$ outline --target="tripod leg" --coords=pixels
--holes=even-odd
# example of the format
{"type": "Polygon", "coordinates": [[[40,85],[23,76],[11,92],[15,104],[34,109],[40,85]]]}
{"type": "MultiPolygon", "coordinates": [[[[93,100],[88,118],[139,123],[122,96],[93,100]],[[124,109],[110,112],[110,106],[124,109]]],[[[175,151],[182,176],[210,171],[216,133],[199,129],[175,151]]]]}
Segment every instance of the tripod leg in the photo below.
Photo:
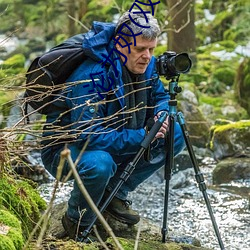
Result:
{"type": "Polygon", "coordinates": [[[199,188],[202,193],[208,210],[213,226],[216,235],[220,246],[221,250],[224,250],[225,248],[223,244],[219,230],[213,213],[212,209],[206,190],[206,184],[205,184],[203,175],[200,170],[198,164],[197,160],[194,153],[190,140],[188,131],[187,130],[183,114],[180,112],[178,112],[177,115],[178,120],[184,137],[189,155],[194,168],[196,180],[199,186],[199,188]]]}
{"type": "Polygon", "coordinates": [[[162,242],[165,243],[166,241],[166,237],[168,230],[167,226],[168,214],[168,208],[169,192],[169,188],[170,180],[172,175],[172,171],[174,163],[174,124],[175,120],[174,116],[170,114],[168,120],[169,118],[169,131],[166,140],[166,144],[167,152],[165,166],[165,188],[164,207],[163,221],[162,232],[162,242]]]}

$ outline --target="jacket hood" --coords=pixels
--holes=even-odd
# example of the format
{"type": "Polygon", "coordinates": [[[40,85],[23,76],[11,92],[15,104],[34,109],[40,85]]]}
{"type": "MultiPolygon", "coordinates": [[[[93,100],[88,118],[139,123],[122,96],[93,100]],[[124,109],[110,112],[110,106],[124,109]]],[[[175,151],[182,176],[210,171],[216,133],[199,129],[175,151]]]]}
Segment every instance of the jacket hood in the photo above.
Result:
{"type": "Polygon", "coordinates": [[[91,30],[85,34],[85,37],[82,45],[86,55],[96,61],[100,61],[103,57],[102,56],[103,54],[107,56],[112,49],[114,44],[112,40],[115,34],[115,29],[116,25],[112,23],[107,23],[94,21],[91,30]]]}

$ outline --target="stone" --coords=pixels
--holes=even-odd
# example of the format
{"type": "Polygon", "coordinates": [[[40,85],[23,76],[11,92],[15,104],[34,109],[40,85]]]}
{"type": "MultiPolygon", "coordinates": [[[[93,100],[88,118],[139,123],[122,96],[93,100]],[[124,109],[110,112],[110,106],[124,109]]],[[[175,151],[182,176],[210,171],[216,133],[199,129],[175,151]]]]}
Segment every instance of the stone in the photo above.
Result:
{"type": "Polygon", "coordinates": [[[233,158],[229,157],[219,162],[216,166],[213,172],[213,183],[216,184],[227,183],[234,180],[245,179],[250,179],[250,158],[243,157],[239,158],[233,158]]]}
{"type": "Polygon", "coordinates": [[[180,110],[183,114],[185,118],[185,122],[190,139],[191,144],[195,146],[200,147],[206,148],[206,146],[209,140],[209,129],[210,125],[207,120],[206,120],[197,106],[187,101],[181,101],[181,105],[180,110]]]}

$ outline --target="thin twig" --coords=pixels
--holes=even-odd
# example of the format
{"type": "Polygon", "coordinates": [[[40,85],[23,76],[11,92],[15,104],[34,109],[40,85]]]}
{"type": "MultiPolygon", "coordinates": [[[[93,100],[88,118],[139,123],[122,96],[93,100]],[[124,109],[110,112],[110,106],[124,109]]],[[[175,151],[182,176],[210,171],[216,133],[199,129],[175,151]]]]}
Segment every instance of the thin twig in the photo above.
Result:
{"type": "Polygon", "coordinates": [[[43,237],[45,233],[51,214],[52,207],[55,199],[55,195],[59,184],[59,182],[62,172],[63,167],[66,159],[62,157],[61,156],[60,161],[57,170],[56,180],[52,195],[50,201],[46,210],[42,216],[29,236],[29,237],[24,247],[23,246],[23,250],[28,249],[29,244],[36,232],[39,228],[42,223],[43,223],[40,234],[37,241],[37,247],[40,247],[42,242],[43,237]]]}
{"type": "Polygon", "coordinates": [[[124,250],[122,246],[120,244],[118,240],[114,234],[111,228],[106,221],[96,206],[85,187],[76,169],[73,161],[71,157],[71,154],[69,149],[64,149],[61,153],[61,157],[67,159],[70,167],[72,170],[74,178],[77,183],[80,190],[84,196],[90,207],[94,213],[95,213],[107,232],[113,239],[115,244],[119,250],[124,250]]]}
{"type": "Polygon", "coordinates": [[[72,16],[70,15],[68,15],[69,18],[73,20],[77,23],[81,25],[79,26],[81,26],[85,29],[87,30],[85,31],[90,31],[88,30],[90,29],[81,22],[72,16]]]}
{"type": "Polygon", "coordinates": [[[107,246],[100,236],[96,227],[96,225],[94,225],[93,228],[95,234],[97,238],[101,244],[104,248],[104,249],[109,250],[108,246],[107,246]]]}

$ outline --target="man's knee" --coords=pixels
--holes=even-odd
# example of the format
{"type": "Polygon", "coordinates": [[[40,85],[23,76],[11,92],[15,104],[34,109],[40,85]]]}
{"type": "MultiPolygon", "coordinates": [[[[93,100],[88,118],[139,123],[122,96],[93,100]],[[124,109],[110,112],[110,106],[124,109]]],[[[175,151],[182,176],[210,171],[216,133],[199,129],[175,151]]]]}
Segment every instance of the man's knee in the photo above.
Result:
{"type": "Polygon", "coordinates": [[[107,180],[113,176],[116,171],[116,165],[113,160],[113,159],[110,154],[104,151],[85,151],[78,165],[78,170],[79,174],[84,176],[85,177],[90,178],[94,178],[95,180],[99,179],[102,180],[106,179],[107,180]]]}

